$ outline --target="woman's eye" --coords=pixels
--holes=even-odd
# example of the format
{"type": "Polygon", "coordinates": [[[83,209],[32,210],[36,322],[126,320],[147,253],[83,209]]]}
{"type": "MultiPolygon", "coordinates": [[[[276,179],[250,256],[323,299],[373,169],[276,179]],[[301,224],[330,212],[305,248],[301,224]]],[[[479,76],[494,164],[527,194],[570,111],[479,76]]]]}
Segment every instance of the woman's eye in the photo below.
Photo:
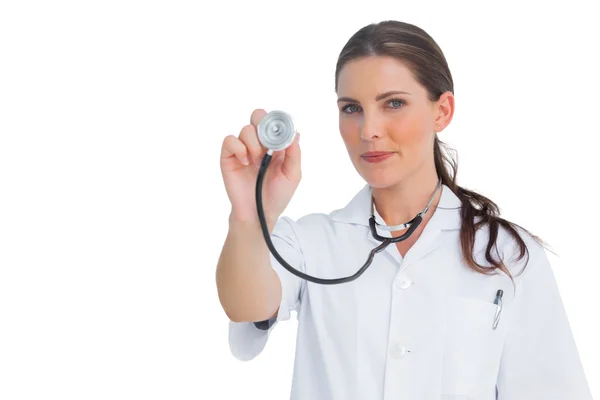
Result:
{"type": "Polygon", "coordinates": [[[399,108],[403,105],[405,104],[403,100],[395,99],[389,102],[392,107],[395,108],[399,108]]]}
{"type": "Polygon", "coordinates": [[[357,108],[357,106],[353,104],[349,104],[342,108],[342,112],[350,114],[351,113],[356,112],[356,110],[352,108],[357,108]]]}

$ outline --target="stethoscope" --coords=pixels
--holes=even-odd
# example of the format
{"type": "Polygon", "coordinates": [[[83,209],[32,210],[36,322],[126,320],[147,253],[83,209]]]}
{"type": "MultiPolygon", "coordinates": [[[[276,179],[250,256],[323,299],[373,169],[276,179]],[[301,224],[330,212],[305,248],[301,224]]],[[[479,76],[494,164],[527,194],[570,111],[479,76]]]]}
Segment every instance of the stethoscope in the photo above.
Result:
{"type": "Polygon", "coordinates": [[[362,275],[371,264],[375,254],[385,249],[389,244],[401,242],[409,238],[421,223],[437,193],[442,188],[440,179],[437,186],[426,207],[410,221],[400,225],[390,226],[380,224],[375,220],[373,198],[371,198],[371,215],[369,219],[369,224],[373,237],[382,243],[371,251],[364,265],[353,275],[345,277],[332,279],[324,279],[308,275],[290,266],[276,250],[271,240],[263,209],[262,198],[262,188],[264,177],[274,151],[283,150],[291,145],[296,135],[296,131],[292,117],[283,111],[275,110],[266,114],[258,125],[258,139],[267,150],[263,158],[258,173],[255,193],[257,210],[264,238],[270,251],[275,258],[286,270],[299,277],[311,282],[321,284],[339,284],[353,281],[362,275]],[[408,229],[403,235],[396,237],[385,237],[378,234],[377,227],[383,230],[390,231],[408,229]]]}

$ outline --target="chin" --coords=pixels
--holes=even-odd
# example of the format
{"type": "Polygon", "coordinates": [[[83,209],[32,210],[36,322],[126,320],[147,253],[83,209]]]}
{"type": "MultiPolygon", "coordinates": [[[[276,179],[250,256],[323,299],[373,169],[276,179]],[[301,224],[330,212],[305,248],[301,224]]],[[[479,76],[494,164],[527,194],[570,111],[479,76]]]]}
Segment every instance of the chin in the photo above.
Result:
{"type": "Polygon", "coordinates": [[[373,188],[386,188],[392,186],[396,184],[402,180],[402,176],[396,171],[387,168],[383,170],[373,171],[363,171],[361,174],[362,178],[373,188]]]}

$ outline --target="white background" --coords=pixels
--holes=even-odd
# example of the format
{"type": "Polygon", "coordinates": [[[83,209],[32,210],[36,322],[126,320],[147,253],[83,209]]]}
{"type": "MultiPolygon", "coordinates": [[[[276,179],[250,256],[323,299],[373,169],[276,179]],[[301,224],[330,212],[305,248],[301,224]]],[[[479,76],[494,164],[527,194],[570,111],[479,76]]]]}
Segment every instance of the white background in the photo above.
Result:
{"type": "Polygon", "coordinates": [[[454,119],[439,137],[459,151],[459,184],[487,196],[499,204],[505,217],[543,237],[561,257],[550,256],[593,394],[600,399],[598,229],[598,70],[598,27],[591,1],[499,3],[431,1],[306,2],[258,1],[237,4],[170,1],[36,2],[4,1],[0,13],[0,399],[283,399],[289,396],[295,346],[296,319],[278,326],[260,357],[246,363],[234,359],[228,349],[227,320],[216,295],[215,268],[226,233],[229,206],[218,166],[222,138],[239,132],[254,108],[284,109],[293,115],[302,134],[303,180],[285,214],[295,218],[311,212],[327,212],[343,206],[364,184],[350,163],[338,131],[333,77],[336,59],[345,42],[361,26],[387,18],[418,24],[433,36],[446,54],[455,82],[456,110],[454,119]]]}

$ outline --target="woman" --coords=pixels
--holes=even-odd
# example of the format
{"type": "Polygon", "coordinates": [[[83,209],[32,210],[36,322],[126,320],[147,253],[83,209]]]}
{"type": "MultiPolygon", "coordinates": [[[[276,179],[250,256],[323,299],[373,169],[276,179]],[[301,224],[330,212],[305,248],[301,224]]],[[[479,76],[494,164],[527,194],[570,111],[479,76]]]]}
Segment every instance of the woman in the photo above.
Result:
{"type": "Polygon", "coordinates": [[[217,286],[221,303],[230,320],[230,344],[233,355],[242,360],[252,359],[262,351],[272,329],[296,310],[299,322],[292,399],[496,399],[592,399],[552,271],[541,240],[518,225],[501,219],[495,202],[455,184],[456,166],[445,154],[437,134],[450,124],[454,110],[453,82],[445,57],[435,41],[423,30],[406,22],[386,21],[364,27],[351,37],[339,56],[334,84],[338,98],[340,131],[352,163],[367,183],[344,208],[327,214],[311,214],[295,221],[282,215],[301,178],[301,154],[298,140],[285,150],[275,153],[263,186],[264,209],[274,245],[290,266],[321,279],[352,276],[363,264],[372,248],[379,245],[368,226],[372,211],[378,223],[377,234],[398,237],[406,232],[408,225],[391,232],[382,227],[402,225],[424,211],[422,222],[409,238],[377,254],[369,268],[357,280],[337,285],[319,285],[299,278],[285,270],[270,253],[261,232],[254,196],[258,166],[265,151],[258,141],[256,128],[266,111],[257,109],[238,137],[228,136],[223,143],[220,167],[232,208],[229,221],[229,231],[217,268],[217,286]]]}

